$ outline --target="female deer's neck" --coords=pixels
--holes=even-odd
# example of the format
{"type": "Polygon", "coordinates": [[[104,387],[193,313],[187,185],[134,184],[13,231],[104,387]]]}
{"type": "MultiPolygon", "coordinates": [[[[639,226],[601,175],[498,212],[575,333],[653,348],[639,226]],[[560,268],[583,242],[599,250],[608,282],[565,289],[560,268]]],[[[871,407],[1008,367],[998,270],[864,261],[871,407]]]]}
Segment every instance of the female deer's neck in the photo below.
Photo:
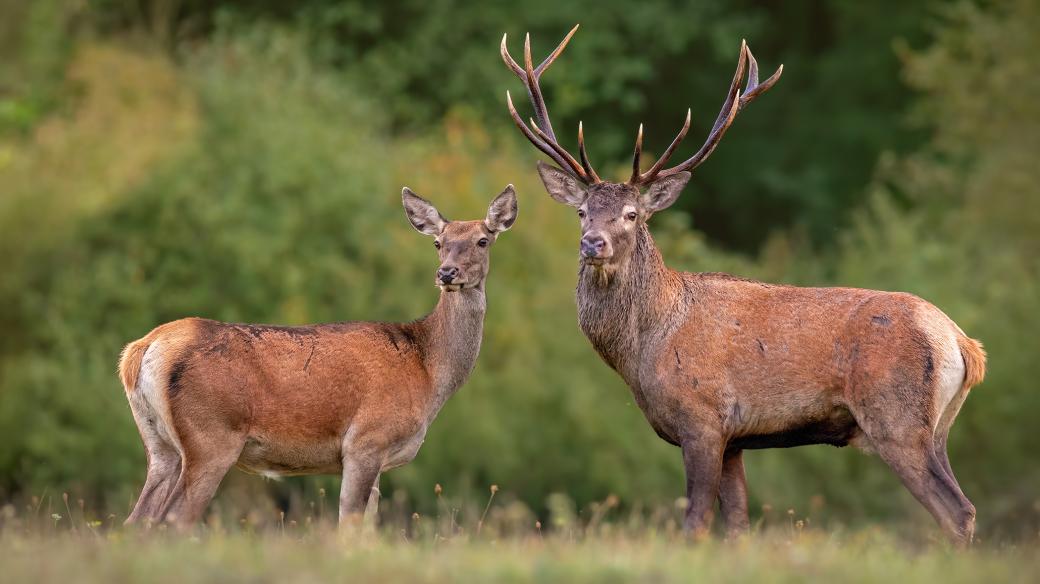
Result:
{"type": "Polygon", "coordinates": [[[478,288],[468,288],[453,292],[442,291],[438,303],[433,312],[419,322],[424,329],[425,353],[425,364],[433,383],[435,394],[446,400],[466,379],[474,366],[481,345],[486,304],[485,292],[482,286],[478,288]]]}
{"type": "Polygon", "coordinates": [[[638,363],[645,335],[661,329],[661,324],[670,320],[669,313],[682,289],[681,278],[673,271],[667,268],[645,224],[637,231],[635,248],[629,258],[605,274],[601,268],[585,264],[581,266],[576,294],[581,328],[602,358],[626,378],[635,374],[634,368],[638,363]]]}

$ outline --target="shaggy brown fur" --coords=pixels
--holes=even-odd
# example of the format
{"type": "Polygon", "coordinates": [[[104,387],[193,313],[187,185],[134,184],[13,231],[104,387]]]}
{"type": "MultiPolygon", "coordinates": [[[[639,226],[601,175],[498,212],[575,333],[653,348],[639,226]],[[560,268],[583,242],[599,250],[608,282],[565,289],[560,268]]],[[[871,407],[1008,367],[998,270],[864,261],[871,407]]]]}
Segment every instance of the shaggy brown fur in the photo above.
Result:
{"type": "Polygon", "coordinates": [[[420,232],[435,237],[440,259],[436,283],[442,290],[437,306],[430,315],[411,323],[351,322],[294,327],[225,323],[191,317],[162,325],[124,349],[118,370],[147,453],[148,469],[145,486],[127,522],[165,520],[185,525],[198,521],[226,472],[233,466],[267,475],[342,473],[340,520],[358,516],[377,500],[379,473],[412,460],[440,408],[467,378],[480,349],[486,303],[484,288],[490,249],[498,234],[510,227],[516,216],[516,198],[511,186],[495,199],[483,221],[448,222],[429,203],[405,189],[402,199],[410,222],[420,232]]]}

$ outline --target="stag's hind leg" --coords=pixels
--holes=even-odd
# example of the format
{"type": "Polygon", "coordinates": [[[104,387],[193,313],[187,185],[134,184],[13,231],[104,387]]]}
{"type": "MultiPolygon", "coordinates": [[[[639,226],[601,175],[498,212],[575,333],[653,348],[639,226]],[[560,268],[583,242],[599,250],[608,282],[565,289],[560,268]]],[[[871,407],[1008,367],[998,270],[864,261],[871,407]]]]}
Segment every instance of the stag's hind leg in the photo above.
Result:
{"type": "Polygon", "coordinates": [[[968,387],[961,386],[953,396],[949,403],[942,408],[942,413],[937,424],[934,436],[934,448],[936,455],[940,460],[946,473],[957,483],[948,457],[947,446],[949,431],[966,398],[969,391],[968,387]]]}
{"type": "Polygon", "coordinates": [[[885,442],[875,445],[880,456],[896,473],[908,489],[931,513],[951,538],[958,544],[965,545],[971,543],[974,534],[975,508],[963,494],[952,476],[947,473],[941,461],[930,446],[931,437],[922,435],[907,446],[885,442]]]}
{"type": "Polygon", "coordinates": [[[887,396],[882,392],[853,408],[853,413],[874,450],[899,477],[905,486],[932,515],[952,540],[961,545],[969,545],[974,535],[975,508],[963,494],[943,460],[936,452],[935,427],[928,418],[927,410],[901,406],[900,396],[905,404],[907,392],[887,396]]]}

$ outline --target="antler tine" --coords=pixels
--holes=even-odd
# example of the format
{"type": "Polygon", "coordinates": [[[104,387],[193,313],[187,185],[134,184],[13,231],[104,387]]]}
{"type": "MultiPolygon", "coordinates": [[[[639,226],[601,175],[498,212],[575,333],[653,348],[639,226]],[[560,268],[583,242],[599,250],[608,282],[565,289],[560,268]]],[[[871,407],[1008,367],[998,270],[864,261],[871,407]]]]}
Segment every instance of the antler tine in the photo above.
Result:
{"type": "MultiPolygon", "coordinates": [[[[555,135],[539,83],[540,76],[555,60],[563,51],[579,27],[575,26],[536,69],[533,64],[529,34],[525,34],[523,67],[517,63],[508,52],[507,38],[504,34],[500,47],[500,53],[507,67],[523,81],[534,110],[534,118],[529,126],[523,123],[509,99],[510,113],[516,124],[530,141],[549,156],[562,168],[587,184],[600,181],[588,160],[586,153],[580,152],[581,164],[560,145],[555,135]]],[[[585,149],[583,143],[579,147],[585,149]]]]}
{"type": "Polygon", "coordinates": [[[639,176],[637,180],[629,181],[633,184],[647,184],[653,181],[657,176],[661,169],[667,162],[688,133],[691,121],[691,109],[688,109],[683,126],[679,132],[661,156],[647,172],[639,176]]]}
{"type": "MultiPolygon", "coordinates": [[[[540,77],[563,51],[580,26],[580,24],[576,24],[554,50],[538,67],[534,68],[536,76],[540,77]]],[[[512,58],[508,52],[507,43],[507,34],[504,34],[500,45],[500,53],[506,65],[519,77],[526,82],[526,74],[523,67],[516,63],[512,58]]]]}
{"type": "MultiPolygon", "coordinates": [[[[745,40],[742,40],[737,66],[723,104],[705,142],[691,158],[667,170],[662,170],[688,133],[692,115],[689,108],[682,128],[658,160],[644,173],[640,173],[644,126],[640,125],[633,154],[633,169],[629,184],[646,185],[657,179],[694,169],[705,161],[713,152],[739,112],[753,100],[770,89],[779,79],[784,69],[781,64],[775,73],[763,82],[759,83],[759,67],[745,40]],[[740,83],[746,72],[748,77],[744,90],[740,91],[740,83]]],[[[506,66],[524,82],[535,111],[535,117],[528,126],[522,122],[506,92],[510,113],[514,121],[528,139],[566,171],[587,184],[601,181],[589,162],[584,142],[583,125],[579,123],[578,137],[580,164],[556,140],[538,81],[540,76],[562,52],[578,28],[577,24],[537,68],[533,66],[529,34],[525,35],[524,52],[524,67],[520,66],[508,53],[507,36],[503,35],[500,51],[506,66]]]]}
{"type": "Polygon", "coordinates": [[[594,183],[602,182],[600,178],[593,168],[588,158],[585,146],[583,132],[583,125],[581,121],[579,121],[578,133],[579,155],[581,163],[586,173],[594,183]]]}
{"type": "Polygon", "coordinates": [[[759,73],[758,64],[749,47],[747,47],[748,69],[748,76],[746,85],[742,97],[745,96],[759,84],[759,73]]]}
{"type": "Polygon", "coordinates": [[[526,83],[526,76],[523,68],[518,65],[508,52],[507,43],[507,33],[504,33],[502,39],[500,47],[500,54],[508,68],[509,68],[526,83]]]}
{"type": "Polygon", "coordinates": [[[629,182],[632,184],[638,184],[640,177],[640,162],[642,150],[643,134],[643,124],[641,123],[639,127],[635,144],[633,155],[632,170],[632,174],[629,182]]]}
{"type": "Polygon", "coordinates": [[[574,173],[585,182],[589,182],[589,178],[582,165],[577,162],[567,151],[554,140],[551,140],[537,125],[533,119],[529,121],[531,128],[535,134],[559,155],[563,159],[566,161],[566,166],[573,170],[574,173]]]}
{"type": "MultiPolygon", "coordinates": [[[[527,125],[521,119],[512,102],[510,93],[507,90],[507,105],[511,116],[515,124],[521,131],[528,140],[540,150],[551,158],[558,166],[564,170],[574,174],[566,160],[559,155],[551,146],[535,135],[527,125]]],[[[576,175],[577,179],[581,177],[576,175]]]]}
{"type": "Polygon", "coordinates": [[[757,97],[771,88],[779,79],[783,70],[782,64],[778,67],[777,71],[764,82],[760,84],[758,79],[759,74],[757,61],[748,47],[747,52],[750,65],[747,84],[743,93],[740,99],[740,110],[757,97]]]}
{"type": "Polygon", "coordinates": [[[697,167],[707,159],[717,146],[737,115],[741,104],[739,84],[747,68],[749,51],[747,47],[746,41],[742,41],[737,67],[725,101],[707,139],[700,149],[690,158],[676,166],[658,173],[658,177],[662,178],[684,171],[689,171],[697,167]]]}
{"type": "Polygon", "coordinates": [[[536,75],[540,77],[549,67],[563,51],[573,36],[579,28],[580,24],[576,24],[568,33],[549,56],[535,69],[536,75]]]}
{"type": "Polygon", "coordinates": [[[547,109],[540,88],[538,74],[534,71],[531,54],[530,41],[529,33],[525,35],[524,50],[524,63],[526,82],[529,95],[535,110],[535,116],[538,122],[538,126],[551,140],[555,142],[556,138],[549,119],[547,109]]]}
{"type": "Polygon", "coordinates": [[[733,120],[729,119],[730,100],[736,100],[740,90],[740,83],[747,68],[747,64],[748,48],[745,40],[742,40],[738,64],[736,69],[727,94],[727,98],[713,126],[710,134],[715,132],[723,125],[733,120]]]}

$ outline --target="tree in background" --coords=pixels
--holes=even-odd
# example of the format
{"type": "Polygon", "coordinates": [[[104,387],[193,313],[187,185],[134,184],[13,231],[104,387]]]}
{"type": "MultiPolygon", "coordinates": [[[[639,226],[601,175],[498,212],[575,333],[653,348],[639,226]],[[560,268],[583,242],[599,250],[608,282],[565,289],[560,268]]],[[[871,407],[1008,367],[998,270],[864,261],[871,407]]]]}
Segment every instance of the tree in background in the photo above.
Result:
{"type": "Polygon", "coordinates": [[[544,86],[565,140],[574,140],[579,118],[596,149],[591,155],[623,173],[639,123],[646,123],[646,148],[661,150],[669,143],[688,106],[694,111],[692,134],[706,134],[715,117],[735,61],[740,39],[745,37],[767,68],[786,63],[784,81],[761,103],[744,115],[677,206],[697,216],[697,225],[715,244],[753,253],[773,231],[797,228],[818,246],[832,243],[851,211],[864,202],[864,189],[882,152],[906,153],[920,143],[921,134],[905,123],[912,92],[898,80],[900,64],[893,48],[897,39],[917,47],[926,43],[928,19],[943,1],[875,4],[825,0],[780,3],[752,0],[736,2],[647,0],[635,7],[627,1],[581,0],[563,3],[553,0],[506,3],[451,0],[326,0],[231,2],[216,0],[103,0],[93,4],[92,17],[106,31],[145,30],[176,52],[216,33],[262,21],[283,23],[308,33],[313,58],[338,68],[363,95],[381,104],[393,131],[408,134],[435,130],[448,112],[461,108],[496,126],[508,122],[503,94],[514,82],[496,55],[503,32],[519,45],[528,30],[540,55],[577,22],[583,26],[568,50],[568,57],[545,76],[544,86]]]}

